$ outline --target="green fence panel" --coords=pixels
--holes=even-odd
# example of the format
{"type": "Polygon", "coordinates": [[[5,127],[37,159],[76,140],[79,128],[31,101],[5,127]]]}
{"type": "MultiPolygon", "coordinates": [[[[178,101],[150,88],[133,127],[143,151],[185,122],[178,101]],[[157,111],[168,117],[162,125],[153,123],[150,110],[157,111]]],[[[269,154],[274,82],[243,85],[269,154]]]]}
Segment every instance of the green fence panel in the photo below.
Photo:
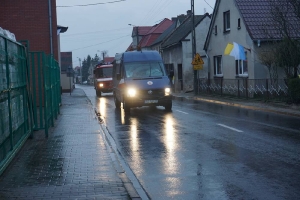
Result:
{"type": "Polygon", "coordinates": [[[25,47],[19,43],[13,41],[0,34],[0,175],[10,162],[16,153],[22,146],[32,132],[30,117],[30,113],[28,105],[30,104],[27,88],[27,63],[25,47]]]}
{"type": "Polygon", "coordinates": [[[54,126],[54,119],[57,119],[59,112],[59,106],[61,101],[60,86],[60,71],[59,66],[57,62],[51,55],[47,55],[43,52],[29,52],[30,78],[30,87],[32,92],[33,106],[33,118],[35,130],[45,129],[45,136],[48,137],[48,130],[50,126],[54,126]]]}

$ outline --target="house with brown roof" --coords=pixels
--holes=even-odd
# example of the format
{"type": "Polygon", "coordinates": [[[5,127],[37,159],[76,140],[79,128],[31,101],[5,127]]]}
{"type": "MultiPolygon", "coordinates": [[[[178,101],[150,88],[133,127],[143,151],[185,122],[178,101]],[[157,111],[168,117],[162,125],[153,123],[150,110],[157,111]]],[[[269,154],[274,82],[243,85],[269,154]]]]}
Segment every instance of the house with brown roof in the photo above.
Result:
{"type": "Polygon", "coordinates": [[[166,18],[165,19],[160,22],[160,23],[155,25],[143,36],[138,45],[142,50],[151,50],[151,46],[154,41],[166,30],[173,24],[173,21],[166,18]]]}
{"type": "MultiPolygon", "coordinates": [[[[288,0],[275,1],[257,0],[216,0],[211,22],[205,44],[204,49],[209,59],[208,64],[209,62],[207,78],[212,80],[223,79],[237,80],[254,79],[268,79],[270,75],[268,67],[261,63],[261,58],[262,52],[270,51],[273,47],[272,42],[282,40],[283,35],[279,25],[274,18],[274,3],[282,3],[282,5],[288,5],[288,0]],[[232,50],[234,46],[239,46],[242,53],[244,52],[245,58],[230,56],[228,49],[231,45],[231,55],[233,55],[232,50]]],[[[299,27],[289,33],[292,38],[300,38],[299,21],[289,11],[288,7],[280,6],[279,11],[286,12],[288,19],[293,21],[293,27],[299,27]]],[[[278,69],[278,78],[285,78],[285,74],[282,69],[278,69]]]]}
{"type": "Polygon", "coordinates": [[[152,29],[152,26],[134,26],[132,30],[132,36],[131,34],[132,40],[132,42],[127,49],[127,51],[129,51],[136,50],[138,45],[143,37],[152,29]]]}
{"type": "Polygon", "coordinates": [[[165,39],[178,27],[179,27],[182,22],[187,18],[190,13],[190,10],[188,10],[187,13],[187,15],[182,14],[177,16],[178,17],[174,17],[171,19],[173,23],[172,24],[172,25],[167,28],[156,40],[154,40],[150,46],[151,49],[156,51],[161,52],[161,45],[164,40],[165,39]]]}
{"type": "MultiPolygon", "coordinates": [[[[194,82],[193,78],[194,76],[194,72],[192,62],[193,58],[192,45],[192,15],[190,14],[186,16],[185,20],[180,23],[178,27],[174,30],[165,38],[161,44],[161,52],[165,65],[168,70],[173,70],[174,74],[174,92],[184,91],[185,92],[194,90],[194,82]]],[[[196,52],[201,55],[204,62],[203,70],[199,70],[196,75],[199,77],[205,76],[202,74],[206,74],[207,68],[207,64],[205,60],[205,53],[203,49],[206,37],[209,27],[211,20],[211,16],[207,13],[203,15],[195,15],[195,20],[196,52]]]]}

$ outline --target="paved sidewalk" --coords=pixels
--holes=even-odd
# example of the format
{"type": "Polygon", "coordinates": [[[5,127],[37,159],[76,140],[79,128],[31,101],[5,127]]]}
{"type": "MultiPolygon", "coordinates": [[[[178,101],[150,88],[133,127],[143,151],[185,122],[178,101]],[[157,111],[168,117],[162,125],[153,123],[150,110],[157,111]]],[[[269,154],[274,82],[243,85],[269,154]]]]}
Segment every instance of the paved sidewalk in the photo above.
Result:
{"type": "Polygon", "coordinates": [[[30,200],[37,199],[116,199],[139,199],[139,197],[126,175],[122,170],[115,170],[121,167],[112,158],[113,151],[106,141],[92,106],[82,89],[76,89],[71,94],[62,94],[62,104],[60,114],[55,122],[55,126],[49,129],[49,137],[45,138],[44,131],[34,132],[34,138],[27,141],[17,156],[0,177],[0,199],[26,199],[30,200]]]}

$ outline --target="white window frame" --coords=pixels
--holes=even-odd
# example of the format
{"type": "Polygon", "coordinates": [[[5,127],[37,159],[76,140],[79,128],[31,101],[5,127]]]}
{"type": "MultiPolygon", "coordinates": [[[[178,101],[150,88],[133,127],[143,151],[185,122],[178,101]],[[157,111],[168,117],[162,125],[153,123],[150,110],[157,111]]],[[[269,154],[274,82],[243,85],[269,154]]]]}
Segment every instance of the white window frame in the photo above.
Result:
{"type": "Polygon", "coordinates": [[[224,21],[224,32],[230,31],[230,11],[230,10],[223,13],[224,21]]]}
{"type": "Polygon", "coordinates": [[[222,55],[220,55],[212,57],[214,58],[214,76],[222,77],[223,76],[222,69],[223,68],[222,65],[222,55]],[[218,68],[220,64],[220,72],[219,72],[218,68]]]}
{"type": "Polygon", "coordinates": [[[236,74],[240,77],[248,77],[248,67],[247,56],[247,52],[245,51],[246,60],[237,60],[237,61],[238,74],[236,74]]]}

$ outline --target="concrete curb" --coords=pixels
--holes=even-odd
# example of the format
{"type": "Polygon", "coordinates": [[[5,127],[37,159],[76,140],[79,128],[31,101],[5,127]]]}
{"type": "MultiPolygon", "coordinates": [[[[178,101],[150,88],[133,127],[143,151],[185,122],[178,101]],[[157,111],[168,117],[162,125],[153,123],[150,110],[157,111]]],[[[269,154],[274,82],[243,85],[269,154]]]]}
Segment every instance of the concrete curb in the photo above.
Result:
{"type": "Polygon", "coordinates": [[[128,177],[119,160],[117,154],[112,145],[107,135],[107,129],[105,125],[103,124],[103,120],[101,117],[100,112],[97,111],[97,108],[94,108],[96,117],[97,117],[98,121],[99,121],[103,136],[104,136],[106,144],[109,146],[110,150],[110,155],[115,168],[117,172],[119,177],[123,183],[129,195],[130,199],[135,200],[140,200],[142,199],[135,188],[133,184],[128,177]]]}
{"type": "MultiPolygon", "coordinates": [[[[262,111],[275,113],[292,116],[300,117],[300,111],[298,114],[297,112],[285,111],[279,110],[275,108],[273,109],[260,107],[260,106],[249,105],[245,105],[233,102],[229,102],[216,100],[208,99],[197,97],[189,97],[195,100],[203,101],[208,102],[214,103],[221,104],[225,105],[238,107],[248,109],[262,111]]],[[[188,97],[187,97],[185,98],[190,98],[188,97]]]]}

